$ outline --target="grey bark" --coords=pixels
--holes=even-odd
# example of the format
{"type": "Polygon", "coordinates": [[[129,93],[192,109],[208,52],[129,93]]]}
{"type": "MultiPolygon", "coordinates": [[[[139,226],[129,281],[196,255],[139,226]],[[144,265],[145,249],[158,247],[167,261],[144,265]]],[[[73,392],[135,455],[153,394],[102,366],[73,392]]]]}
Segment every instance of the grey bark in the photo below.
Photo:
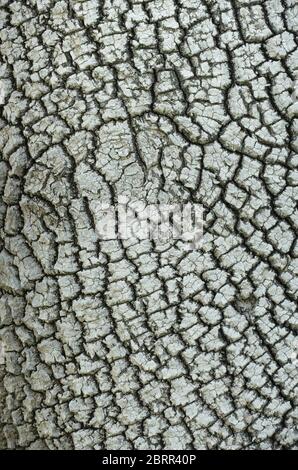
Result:
{"type": "Polygon", "coordinates": [[[297,108],[295,85],[297,77],[297,3],[293,0],[140,0],[70,1],[34,0],[0,1],[1,42],[0,201],[1,385],[1,448],[28,449],[297,449],[297,108]],[[127,240],[101,240],[98,234],[100,203],[114,203],[120,194],[154,203],[201,203],[205,209],[204,237],[201,246],[189,251],[179,239],[170,244],[127,240]]]}

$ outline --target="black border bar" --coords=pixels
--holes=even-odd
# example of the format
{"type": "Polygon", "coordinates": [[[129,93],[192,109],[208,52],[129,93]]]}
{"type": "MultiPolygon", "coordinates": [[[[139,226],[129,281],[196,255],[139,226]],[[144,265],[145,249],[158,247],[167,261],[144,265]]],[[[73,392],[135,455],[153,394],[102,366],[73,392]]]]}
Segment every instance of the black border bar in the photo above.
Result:
{"type": "Polygon", "coordinates": [[[121,451],[109,450],[87,451],[62,451],[49,450],[43,451],[17,450],[2,450],[0,453],[0,463],[3,469],[6,462],[10,466],[15,465],[19,465],[23,468],[30,464],[30,469],[35,468],[35,463],[38,470],[43,470],[42,465],[51,466],[63,465],[65,470],[69,468],[68,465],[75,465],[82,466],[82,470],[87,470],[111,468],[116,467],[125,469],[154,468],[161,465],[163,468],[172,467],[191,467],[195,469],[209,470],[211,468],[217,468],[221,470],[225,465],[229,466],[229,470],[233,469],[242,470],[240,466],[245,465],[254,470],[256,465],[280,465],[284,467],[288,464],[293,465],[297,459],[295,453],[291,450],[270,450],[266,451],[258,450],[212,450],[200,451],[168,450],[164,451],[154,450],[125,450],[121,451]]]}

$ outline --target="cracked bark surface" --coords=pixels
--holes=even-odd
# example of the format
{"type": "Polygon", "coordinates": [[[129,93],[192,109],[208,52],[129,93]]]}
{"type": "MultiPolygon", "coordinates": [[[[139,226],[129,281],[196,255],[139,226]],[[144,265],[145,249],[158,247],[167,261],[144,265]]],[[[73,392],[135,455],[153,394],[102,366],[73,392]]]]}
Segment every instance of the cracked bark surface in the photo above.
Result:
{"type": "Polygon", "coordinates": [[[106,0],[68,1],[36,0],[0,1],[1,57],[0,183],[1,197],[0,307],[2,348],[0,371],[1,448],[38,449],[297,449],[297,108],[294,89],[297,76],[297,2],[293,0],[106,0]],[[205,211],[204,239],[201,248],[190,251],[179,241],[165,245],[147,241],[102,241],[96,231],[98,203],[113,202],[120,193],[144,199],[149,203],[192,202],[203,204],[205,211]]]}

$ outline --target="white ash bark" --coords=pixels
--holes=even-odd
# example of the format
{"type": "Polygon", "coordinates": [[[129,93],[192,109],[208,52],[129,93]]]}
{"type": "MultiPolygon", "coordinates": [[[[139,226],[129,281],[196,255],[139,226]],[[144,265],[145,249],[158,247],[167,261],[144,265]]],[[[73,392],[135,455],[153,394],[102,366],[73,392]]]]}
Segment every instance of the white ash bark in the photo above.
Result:
{"type": "Polygon", "coordinates": [[[0,130],[0,216],[1,416],[1,448],[22,449],[297,449],[297,207],[297,108],[295,84],[297,77],[297,2],[293,0],[60,0],[2,0],[0,12],[0,93],[1,107],[0,130]],[[95,225],[100,222],[96,207],[103,202],[113,202],[121,193],[144,199],[147,203],[188,202],[203,204],[206,217],[202,247],[187,252],[180,241],[165,246],[151,241],[100,241],[95,225]]]}

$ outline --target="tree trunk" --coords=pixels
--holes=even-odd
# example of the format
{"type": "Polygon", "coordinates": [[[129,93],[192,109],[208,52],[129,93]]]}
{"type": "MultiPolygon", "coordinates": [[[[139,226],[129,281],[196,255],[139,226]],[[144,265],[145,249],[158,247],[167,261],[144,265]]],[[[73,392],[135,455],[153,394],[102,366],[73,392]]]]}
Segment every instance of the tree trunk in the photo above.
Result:
{"type": "Polygon", "coordinates": [[[292,0],[268,0],[259,3],[242,0],[60,0],[1,1],[0,132],[0,230],[0,306],[1,324],[0,367],[2,382],[0,391],[1,449],[296,449],[295,418],[297,394],[297,208],[297,159],[295,81],[297,74],[297,7],[292,0]],[[119,202],[124,201],[144,203],[164,213],[169,205],[204,207],[203,237],[193,242],[180,237],[139,236],[137,232],[122,235],[119,225],[119,202]],[[106,215],[116,215],[116,237],[106,226],[106,215]]]}

